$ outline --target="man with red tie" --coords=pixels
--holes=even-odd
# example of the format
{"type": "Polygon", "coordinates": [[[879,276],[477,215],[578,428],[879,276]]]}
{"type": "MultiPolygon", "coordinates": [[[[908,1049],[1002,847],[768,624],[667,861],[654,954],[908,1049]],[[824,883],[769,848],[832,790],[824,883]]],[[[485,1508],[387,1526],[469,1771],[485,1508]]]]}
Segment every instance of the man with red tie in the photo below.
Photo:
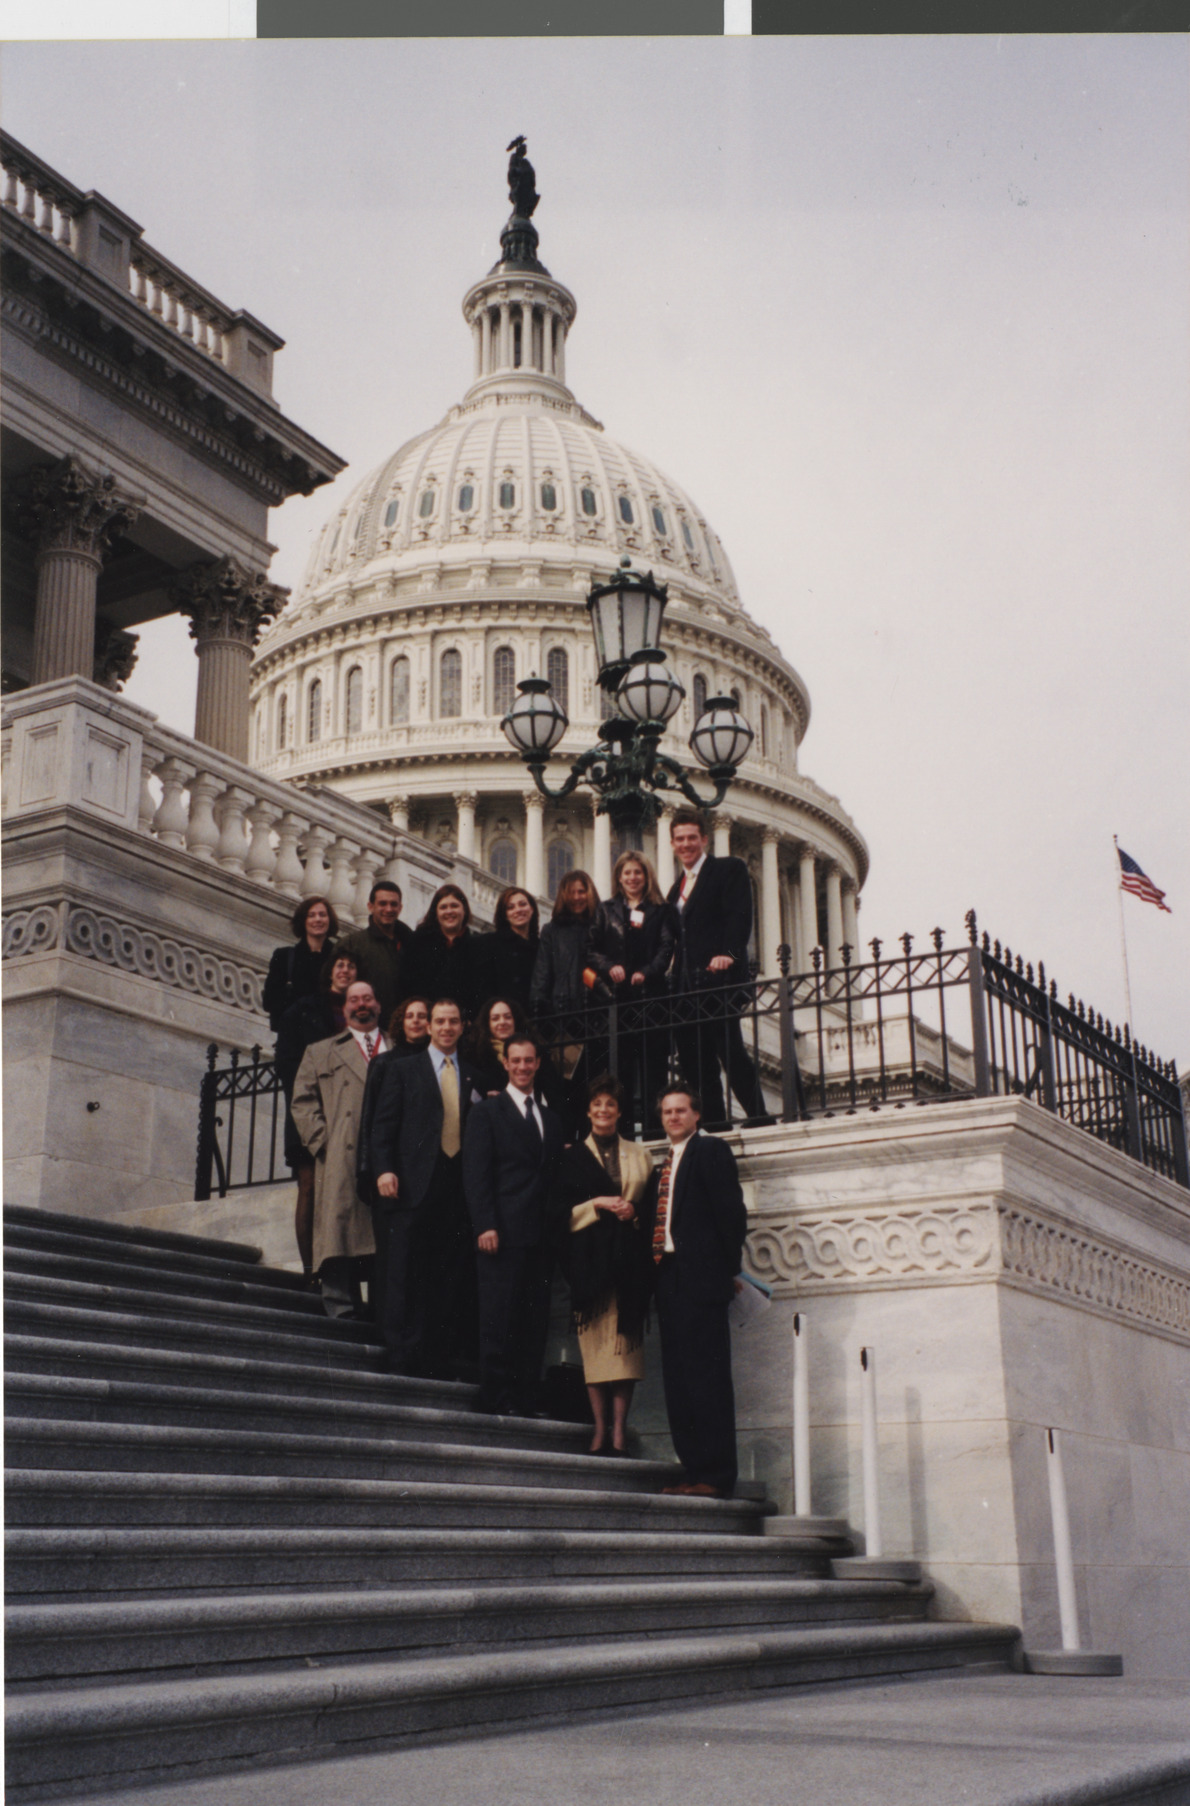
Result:
{"type": "Polygon", "coordinates": [[[685,1471],[685,1481],[665,1491],[697,1496],[730,1498],[738,1476],[728,1308],[737,1287],[746,1230],[746,1211],[734,1156],[725,1142],[700,1133],[701,1099],[687,1086],[670,1086],[657,1101],[669,1147],[642,1201],[642,1222],[651,1239],[656,1273],[656,1300],[667,1416],[675,1451],[685,1471]]]}
{"type": "Polygon", "coordinates": [[[314,1044],[305,1051],[295,1079],[291,1111],[297,1131],[314,1160],[313,1266],[319,1276],[323,1307],[332,1318],[360,1315],[360,1284],[375,1251],[371,1215],[356,1189],[357,1137],[369,1064],[389,1045],[378,1029],[380,1005],[370,984],[356,981],[347,990],[344,1001],[345,1032],[314,1044]]]}

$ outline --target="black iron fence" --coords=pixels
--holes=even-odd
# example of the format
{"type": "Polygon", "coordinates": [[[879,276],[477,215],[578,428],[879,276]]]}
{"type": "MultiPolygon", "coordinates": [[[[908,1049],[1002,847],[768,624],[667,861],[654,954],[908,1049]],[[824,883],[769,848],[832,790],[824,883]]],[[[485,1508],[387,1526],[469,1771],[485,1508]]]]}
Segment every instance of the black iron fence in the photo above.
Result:
{"type": "MultiPolygon", "coordinates": [[[[809,972],[790,971],[790,948],[780,948],[778,976],[724,979],[708,973],[692,988],[618,1000],[592,993],[585,1008],[536,1019],[554,1093],[575,1111],[587,1080],[610,1070],[626,1086],[630,1119],[640,1134],[657,1134],[654,1097],[661,1084],[679,1075],[703,1094],[705,1125],[717,1129],[970,1097],[1020,1094],[1181,1185],[1189,1185],[1185,1120],[1176,1070],[1072,997],[1061,1004],[1055,984],[978,929],[970,911],[967,946],[946,947],[943,931],[935,928],[921,947],[906,933],[891,956],[873,939],[870,961],[857,961],[845,945],[838,967],[827,967],[817,948],[809,972]]],[[[283,1176],[284,1101],[275,1069],[258,1048],[220,1068],[212,1045],[201,1092],[196,1197],[274,1181],[283,1176]]]]}

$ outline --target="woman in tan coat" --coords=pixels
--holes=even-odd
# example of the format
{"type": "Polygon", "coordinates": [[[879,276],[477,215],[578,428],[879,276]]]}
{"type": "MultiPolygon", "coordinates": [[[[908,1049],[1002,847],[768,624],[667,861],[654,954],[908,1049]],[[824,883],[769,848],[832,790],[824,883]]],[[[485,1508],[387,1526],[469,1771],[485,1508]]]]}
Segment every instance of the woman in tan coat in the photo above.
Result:
{"type": "Polygon", "coordinates": [[[560,1167],[556,1194],[559,1216],[559,1258],[569,1283],[594,1425],[590,1452],[623,1456],[627,1415],[636,1381],[643,1377],[643,1341],[653,1266],[636,1211],[653,1171],[651,1158],[643,1148],[617,1134],[624,1093],[616,1080],[607,1076],[591,1083],[587,1100],[591,1132],[586,1141],[567,1149],[560,1167]]]}

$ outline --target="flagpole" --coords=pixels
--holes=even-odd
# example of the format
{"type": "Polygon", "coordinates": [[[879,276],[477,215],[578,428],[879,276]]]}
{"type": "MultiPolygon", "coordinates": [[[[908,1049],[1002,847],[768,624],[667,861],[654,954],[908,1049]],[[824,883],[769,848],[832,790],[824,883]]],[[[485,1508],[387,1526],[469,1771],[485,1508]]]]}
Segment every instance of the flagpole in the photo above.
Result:
{"type": "Polygon", "coordinates": [[[1112,835],[1116,853],[1116,887],[1119,906],[1122,957],[1123,963],[1126,1009],[1127,1013],[1126,1019],[1130,1034],[1135,1034],[1135,1022],[1133,1016],[1123,903],[1123,889],[1121,881],[1121,867],[1119,855],[1118,838],[1112,835]]]}

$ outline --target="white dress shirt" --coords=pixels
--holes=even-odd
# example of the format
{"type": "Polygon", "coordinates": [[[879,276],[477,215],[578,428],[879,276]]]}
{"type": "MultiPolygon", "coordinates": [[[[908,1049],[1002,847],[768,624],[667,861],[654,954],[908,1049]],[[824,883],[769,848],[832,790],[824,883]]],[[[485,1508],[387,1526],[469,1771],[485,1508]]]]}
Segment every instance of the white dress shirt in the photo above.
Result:
{"type": "Polygon", "coordinates": [[[686,1149],[699,1131],[696,1129],[680,1143],[670,1145],[673,1159],[671,1168],[665,1240],[665,1252],[674,1254],[675,1248],[672,1232],[673,1224],[677,1174],[681,1159],[686,1149]]]}
{"type": "Polygon", "coordinates": [[[538,1106],[532,1092],[524,1093],[510,1082],[506,1087],[506,1092],[512,1099],[520,1114],[534,1123],[544,1145],[544,1126],[538,1106]]]}
{"type": "Polygon", "coordinates": [[[687,868],[683,867],[682,878],[682,884],[684,888],[679,890],[677,905],[679,912],[683,910],[689,898],[689,893],[693,888],[699,874],[706,861],[708,855],[705,851],[692,867],[687,868]]]}
{"type": "Polygon", "coordinates": [[[390,1044],[385,1036],[376,1028],[366,1031],[350,1026],[350,1031],[355,1039],[366,1062],[378,1056],[381,1052],[388,1051],[390,1044]],[[373,1052],[369,1056],[367,1044],[370,1040],[373,1052]]]}

